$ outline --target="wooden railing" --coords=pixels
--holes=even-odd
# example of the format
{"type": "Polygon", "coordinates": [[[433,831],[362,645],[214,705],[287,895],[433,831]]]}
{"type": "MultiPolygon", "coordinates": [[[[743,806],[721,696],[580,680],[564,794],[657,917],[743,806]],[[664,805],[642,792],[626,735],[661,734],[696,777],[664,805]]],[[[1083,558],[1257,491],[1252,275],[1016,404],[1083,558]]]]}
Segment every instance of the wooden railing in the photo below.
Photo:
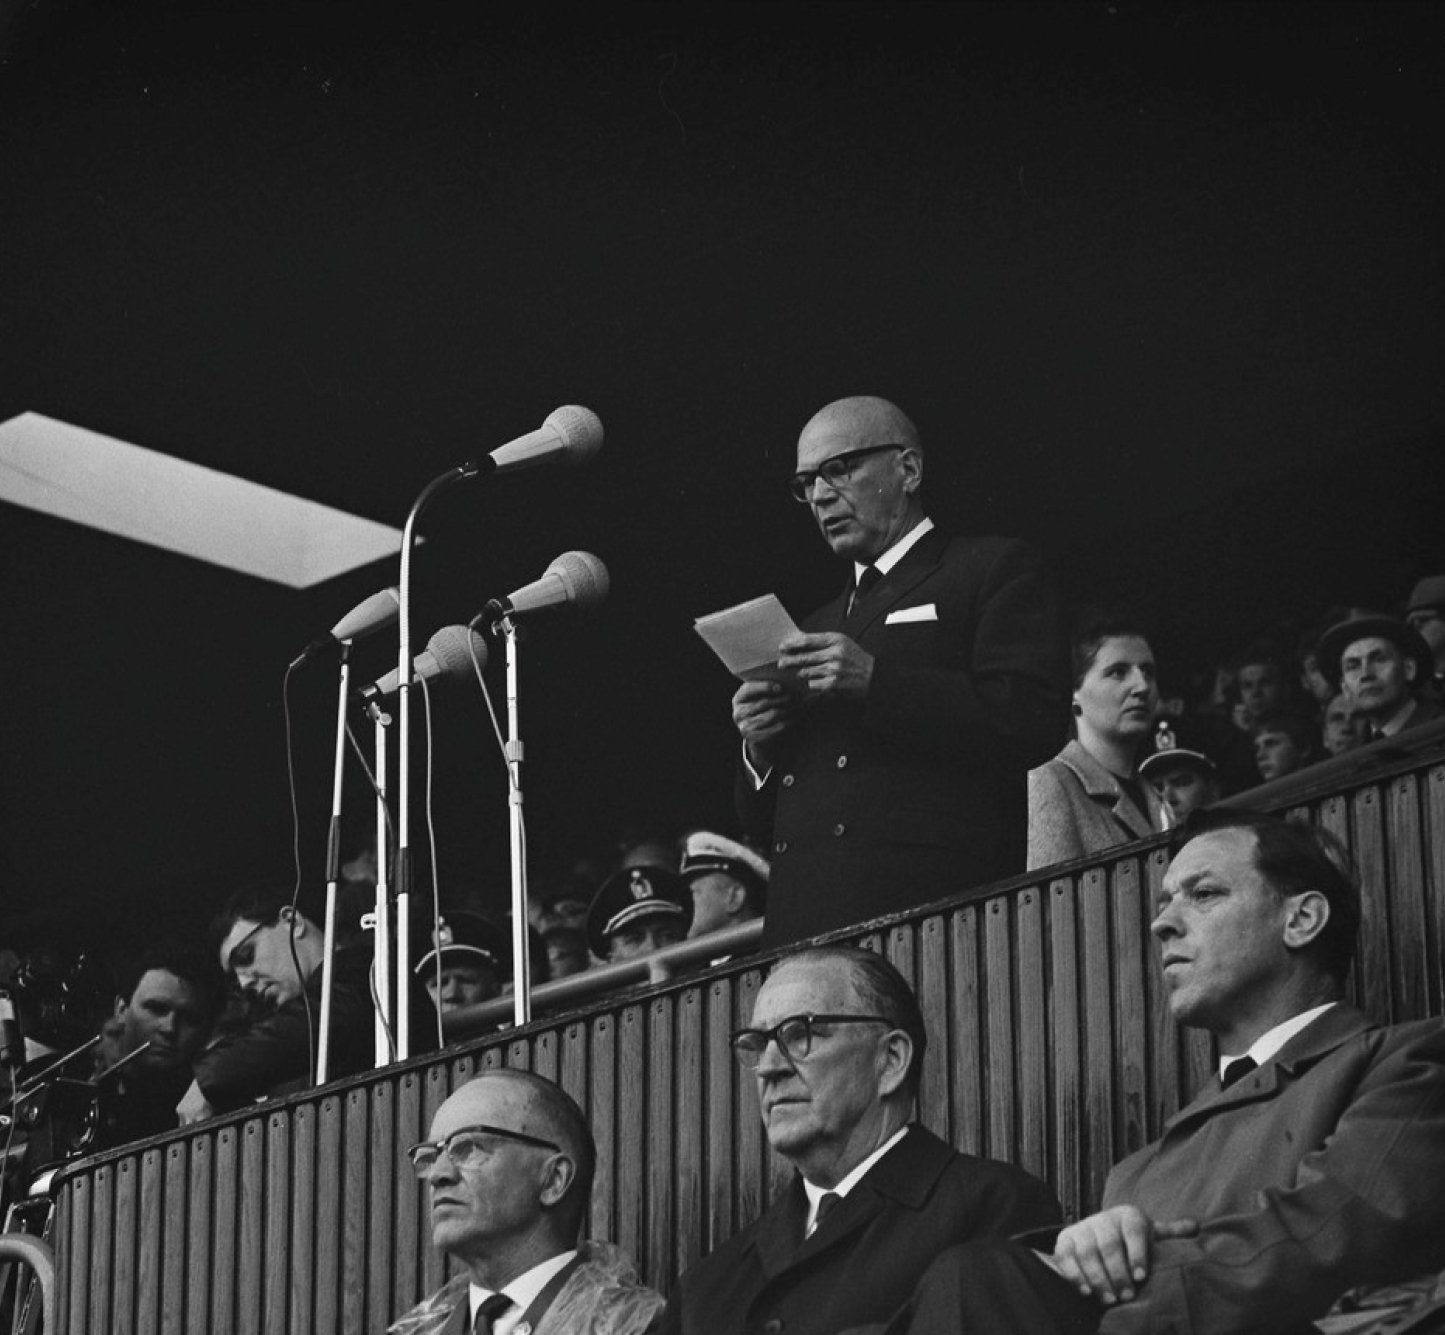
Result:
{"type": "MultiPolygon", "coordinates": [[[[560,1081],[588,1111],[601,1158],[589,1230],[630,1250],[651,1282],[666,1291],[679,1272],[758,1214],[788,1175],[764,1143],[752,1083],[729,1054],[727,1034],[747,1020],[770,958],[754,957],[528,1025],[72,1165],[57,1176],[54,1238],[60,1281],[60,1330],[75,1335],[375,1332],[444,1278],[444,1263],[430,1247],[418,1188],[401,1148],[422,1138],[439,1103],[476,1070],[501,1064],[532,1069],[560,1081]]],[[[962,1149],[1019,1163],[1051,1181],[1071,1217],[1096,1204],[1110,1164],[1147,1141],[1204,1079],[1212,1057],[1205,1039],[1179,1033],[1166,1014],[1147,927],[1168,854],[1159,837],[834,936],[880,948],[916,985],[931,1034],[920,1095],[920,1120],[962,1149]]],[[[1355,987],[1365,1007],[1386,1020],[1441,1013],[1445,981],[1445,755],[1438,744],[1409,755],[1385,754],[1374,770],[1330,791],[1291,789],[1287,806],[1334,830],[1356,854],[1367,892],[1355,987]]]]}

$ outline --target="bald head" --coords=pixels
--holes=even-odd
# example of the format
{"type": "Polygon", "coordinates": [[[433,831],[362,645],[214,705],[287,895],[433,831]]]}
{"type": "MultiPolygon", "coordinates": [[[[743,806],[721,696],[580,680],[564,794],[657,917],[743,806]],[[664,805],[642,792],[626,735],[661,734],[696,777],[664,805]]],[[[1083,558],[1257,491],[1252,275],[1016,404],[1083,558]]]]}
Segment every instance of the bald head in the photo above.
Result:
{"type": "Polygon", "coordinates": [[[815,431],[846,433],[850,437],[873,444],[892,443],[909,446],[921,453],[922,447],[915,424],[898,406],[878,396],[851,396],[836,400],[819,409],[804,427],[803,436],[815,431]]]}
{"type": "Polygon", "coordinates": [[[895,404],[872,395],[838,399],[816,412],[803,429],[797,447],[796,496],[807,501],[823,538],[837,556],[867,564],[885,552],[923,519],[921,489],[923,457],[915,425],[895,404]]]}

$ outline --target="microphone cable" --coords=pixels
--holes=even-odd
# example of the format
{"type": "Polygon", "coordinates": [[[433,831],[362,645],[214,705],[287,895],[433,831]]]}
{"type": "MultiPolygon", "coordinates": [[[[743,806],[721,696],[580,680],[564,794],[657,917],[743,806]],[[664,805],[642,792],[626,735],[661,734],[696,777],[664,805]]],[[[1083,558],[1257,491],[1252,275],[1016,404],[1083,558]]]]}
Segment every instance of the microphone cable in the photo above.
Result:
{"type": "Polygon", "coordinates": [[[301,984],[300,995],[305,1015],[307,1034],[307,1081],[314,1084],[316,1073],[316,1022],[307,988],[308,979],[303,978],[299,956],[296,946],[297,914],[303,877],[301,860],[299,802],[295,770],[293,727],[290,697],[290,686],[298,664],[294,661],[286,670],[283,680],[282,698],[285,732],[285,746],[289,795],[292,820],[292,843],[294,878],[288,922],[288,946],[296,975],[301,984]]]}

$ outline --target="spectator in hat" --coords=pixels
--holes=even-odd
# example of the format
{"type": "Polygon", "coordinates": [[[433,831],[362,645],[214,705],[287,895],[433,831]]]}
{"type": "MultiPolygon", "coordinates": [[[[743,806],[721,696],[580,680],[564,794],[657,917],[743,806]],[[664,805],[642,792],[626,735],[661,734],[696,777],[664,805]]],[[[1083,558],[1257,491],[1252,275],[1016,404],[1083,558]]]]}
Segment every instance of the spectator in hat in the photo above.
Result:
{"type": "Polygon", "coordinates": [[[415,965],[414,973],[423,983],[433,1003],[441,1013],[489,1000],[501,994],[504,981],[511,976],[512,954],[509,933],[503,926],[476,912],[448,909],[436,919],[430,938],[430,948],[415,965]]]}
{"type": "Polygon", "coordinates": [[[1405,620],[1421,637],[1430,649],[1432,656],[1432,677],[1437,695],[1445,695],[1445,574],[1424,577],[1416,583],[1407,601],[1405,620]]]}
{"type": "Polygon", "coordinates": [[[1338,623],[1321,637],[1319,657],[1321,666],[1356,704],[1369,723],[1371,739],[1394,736],[1404,730],[1419,727],[1445,716],[1445,706],[1423,694],[1433,673],[1433,659],[1427,642],[1408,623],[1381,614],[1365,614],[1338,623]]]}
{"type": "Polygon", "coordinates": [[[743,843],[708,830],[697,830],[688,834],[683,841],[680,876],[692,895],[693,912],[688,937],[697,937],[762,917],[765,911],[766,891],[770,869],[767,860],[743,843]]]}
{"type": "Polygon", "coordinates": [[[1329,701],[1324,710],[1322,732],[1322,746],[1327,755],[1333,757],[1357,748],[1369,741],[1369,728],[1368,721],[1351,698],[1340,691],[1329,701]]]}
{"type": "Polygon", "coordinates": [[[1194,811],[1212,804],[1222,797],[1222,781],[1218,768],[1204,747],[1208,746],[1199,723],[1181,718],[1167,718],[1156,723],[1153,739],[1154,751],[1139,763],[1139,775],[1149,783],[1168,812],[1173,825],[1179,825],[1194,811]]]}
{"type": "Polygon", "coordinates": [[[1258,719],[1251,730],[1256,766],[1263,781],[1268,782],[1288,775],[1313,763],[1316,758],[1317,746],[1316,729],[1313,721],[1299,714],[1284,710],[1268,711],[1258,719]]]}
{"type": "Polygon", "coordinates": [[[686,938],[692,914],[691,896],[679,876],[663,867],[622,867],[605,881],[589,907],[587,923],[588,941],[594,955],[611,962],[643,958],[686,938]]]}

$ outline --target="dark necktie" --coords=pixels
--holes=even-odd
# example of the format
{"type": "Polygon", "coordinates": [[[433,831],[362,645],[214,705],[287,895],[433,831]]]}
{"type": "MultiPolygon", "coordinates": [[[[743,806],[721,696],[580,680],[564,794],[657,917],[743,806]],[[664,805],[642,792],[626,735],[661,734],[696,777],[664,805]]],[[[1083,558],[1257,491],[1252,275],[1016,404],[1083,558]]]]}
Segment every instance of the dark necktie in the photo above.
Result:
{"type": "Polygon", "coordinates": [[[827,1216],[835,1207],[841,1203],[842,1198],[835,1192],[830,1191],[823,1194],[819,1199],[813,1225],[812,1233],[818,1231],[822,1226],[827,1216]]]}
{"type": "Polygon", "coordinates": [[[1245,1056],[1226,1063],[1221,1079],[1222,1087],[1227,1088],[1257,1068],[1258,1063],[1251,1057],[1245,1056]]]}
{"type": "Polygon", "coordinates": [[[875,566],[869,565],[864,567],[857,580],[855,590],[849,604],[849,613],[860,602],[883,577],[883,573],[875,566]]]}
{"type": "Polygon", "coordinates": [[[492,1335],[494,1318],[502,1314],[514,1305],[512,1300],[506,1294],[498,1292],[491,1295],[479,1305],[472,1328],[472,1335],[492,1335]]]}

